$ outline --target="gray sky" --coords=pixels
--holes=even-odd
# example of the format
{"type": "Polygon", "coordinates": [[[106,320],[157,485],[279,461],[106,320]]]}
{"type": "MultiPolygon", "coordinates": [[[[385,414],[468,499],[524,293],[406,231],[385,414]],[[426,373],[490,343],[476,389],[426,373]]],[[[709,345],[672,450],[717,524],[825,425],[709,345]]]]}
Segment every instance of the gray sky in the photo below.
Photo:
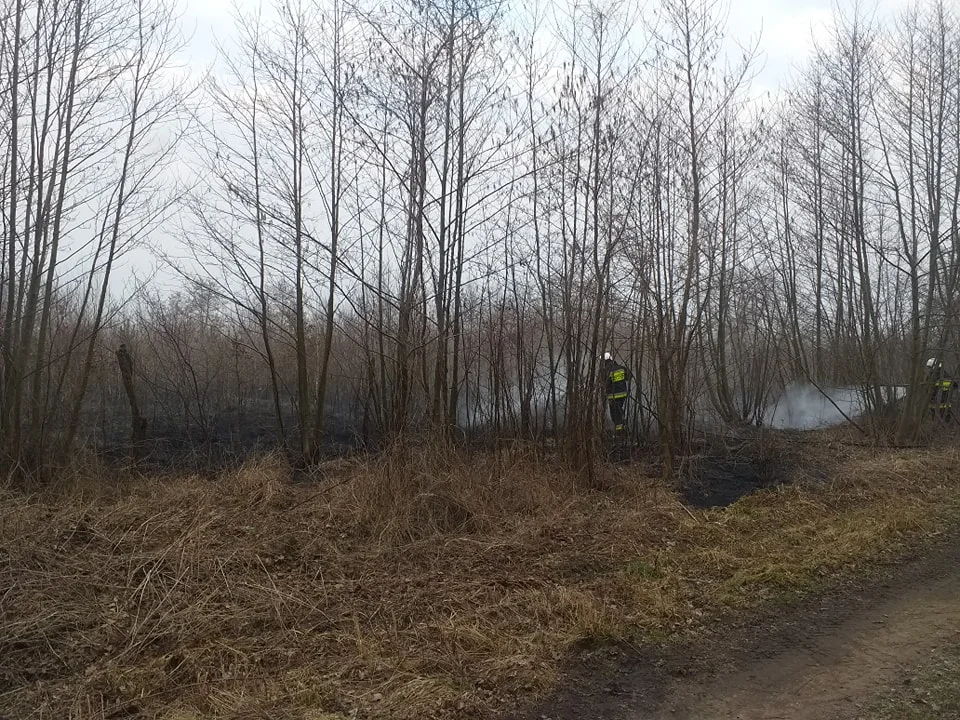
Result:
{"type": "MultiPolygon", "coordinates": [[[[774,93],[808,57],[816,40],[828,39],[836,8],[849,13],[857,0],[728,0],[727,38],[741,44],[750,44],[758,39],[758,72],[752,86],[752,95],[757,98],[768,91],[774,93]]],[[[237,1],[244,11],[254,13],[263,1],[268,8],[274,5],[273,0],[181,0],[184,33],[192,38],[182,56],[186,64],[198,72],[213,65],[217,57],[216,40],[228,46],[234,33],[234,6],[237,1]]],[[[910,0],[859,0],[861,7],[868,13],[875,13],[880,20],[886,20],[910,0]]],[[[132,267],[144,270],[158,265],[147,248],[139,248],[129,257],[132,267]]],[[[171,272],[161,266],[157,280],[168,287],[175,287],[180,283],[171,272]]],[[[157,245],[168,247],[171,241],[162,232],[152,240],[157,245]]],[[[659,0],[639,0],[655,5],[659,0]]]]}
{"type": "Polygon", "coordinates": [[[759,51],[763,69],[756,81],[758,89],[775,91],[811,53],[815,41],[822,41],[830,36],[835,11],[851,12],[858,4],[866,15],[874,15],[881,21],[888,19],[908,4],[909,0],[808,0],[730,0],[728,34],[742,43],[759,36],[759,51]]]}
{"type": "MultiPolygon", "coordinates": [[[[834,11],[838,7],[845,11],[852,9],[856,0],[727,0],[729,9],[728,35],[743,44],[760,37],[759,48],[763,69],[757,80],[762,90],[775,90],[789,74],[792,68],[810,53],[814,38],[821,38],[828,34],[834,11]]],[[[211,64],[215,57],[214,38],[229,42],[232,31],[234,2],[239,2],[240,7],[254,11],[262,0],[183,0],[185,31],[193,36],[187,54],[189,63],[200,67],[211,64]]],[[[906,4],[908,0],[860,0],[860,6],[882,17],[888,16],[906,4]]],[[[654,4],[657,0],[645,0],[654,4]]]]}

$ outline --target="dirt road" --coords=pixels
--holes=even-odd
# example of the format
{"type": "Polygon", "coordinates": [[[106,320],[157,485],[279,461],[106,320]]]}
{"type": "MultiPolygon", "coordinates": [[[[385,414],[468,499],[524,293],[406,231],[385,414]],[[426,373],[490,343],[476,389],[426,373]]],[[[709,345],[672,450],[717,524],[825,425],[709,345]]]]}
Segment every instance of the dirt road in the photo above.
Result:
{"type": "Polygon", "coordinates": [[[713,630],[708,636],[679,649],[638,652],[622,649],[594,657],[570,669],[563,693],[536,709],[530,717],[557,720],[619,719],[624,720],[855,720],[862,717],[861,706],[895,681],[901,669],[923,661],[930,651],[945,643],[960,643],[960,543],[953,540],[918,558],[888,571],[884,580],[853,585],[778,613],[768,612],[713,630]]]}
{"type": "Polygon", "coordinates": [[[811,628],[809,636],[799,646],[785,647],[771,658],[760,659],[698,691],[679,692],[677,699],[649,717],[687,718],[694,720],[710,718],[738,720],[822,720],[857,717],[857,702],[870,699],[880,689],[890,684],[899,668],[920,662],[929,651],[960,632],[960,567],[957,572],[904,588],[902,593],[874,604],[835,627],[811,628]]]}

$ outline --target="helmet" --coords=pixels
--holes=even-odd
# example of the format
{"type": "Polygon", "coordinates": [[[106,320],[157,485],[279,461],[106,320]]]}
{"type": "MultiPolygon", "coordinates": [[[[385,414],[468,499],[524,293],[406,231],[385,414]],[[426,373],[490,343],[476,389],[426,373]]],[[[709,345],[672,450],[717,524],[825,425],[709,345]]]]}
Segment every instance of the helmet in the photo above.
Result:
{"type": "Polygon", "coordinates": [[[927,369],[932,369],[938,365],[936,358],[931,358],[927,360],[926,365],[927,369]]]}
{"type": "Polygon", "coordinates": [[[612,354],[608,351],[603,353],[603,359],[604,361],[608,361],[612,360],[612,354]]]}

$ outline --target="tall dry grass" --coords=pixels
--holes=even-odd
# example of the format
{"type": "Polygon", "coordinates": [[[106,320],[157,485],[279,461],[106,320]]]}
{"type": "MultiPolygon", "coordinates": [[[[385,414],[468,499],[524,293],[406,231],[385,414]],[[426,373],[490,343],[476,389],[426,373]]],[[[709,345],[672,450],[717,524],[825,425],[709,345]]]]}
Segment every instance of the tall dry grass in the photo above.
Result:
{"type": "Polygon", "coordinates": [[[724,611],[796,594],[843,576],[953,524],[960,513],[960,458],[955,451],[852,454],[832,469],[829,482],[803,482],[758,493],[727,508],[702,512],[683,507],[675,493],[632,465],[604,468],[604,492],[589,489],[549,461],[520,447],[470,457],[407,445],[372,459],[340,460],[318,470],[315,482],[294,484],[282,458],[267,456],[217,478],[127,478],[122,488],[75,487],[38,494],[4,491],[0,497],[0,717],[289,717],[450,718],[489,717],[496,709],[549,687],[566,652],[581,638],[667,638],[693,630],[724,611]]]}

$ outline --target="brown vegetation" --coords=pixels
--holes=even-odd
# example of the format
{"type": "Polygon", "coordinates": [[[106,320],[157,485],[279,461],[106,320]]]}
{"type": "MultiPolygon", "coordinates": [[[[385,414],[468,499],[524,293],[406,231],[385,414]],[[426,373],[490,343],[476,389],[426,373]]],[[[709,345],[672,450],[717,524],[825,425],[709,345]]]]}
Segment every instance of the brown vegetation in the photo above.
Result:
{"type": "Polygon", "coordinates": [[[781,388],[795,382],[859,391],[864,435],[913,443],[932,394],[925,362],[939,358],[948,376],[956,372],[960,276],[960,19],[945,0],[914,0],[890,16],[840,6],[795,76],[772,95],[753,82],[763,60],[717,0],[660,0],[647,10],[631,0],[534,4],[504,1],[438,0],[392,5],[373,0],[272,0],[237,7],[231,22],[216,17],[223,48],[209,74],[191,66],[182,23],[169,0],[78,0],[0,1],[0,219],[0,468],[26,476],[69,462],[78,448],[134,444],[151,461],[155,444],[175,436],[194,448],[229,444],[240,453],[268,440],[308,466],[328,454],[332,433],[353,433],[374,444],[424,428],[448,438],[477,429],[558,444],[574,469],[598,466],[604,418],[600,357],[611,351],[635,376],[627,426],[634,438],[659,442],[664,475],[670,478],[704,426],[767,424],[781,388]],[[144,275],[147,247],[175,282],[123,278],[144,275]],[[130,352],[126,390],[113,355],[123,343],[130,352]]]}
{"type": "Polygon", "coordinates": [[[702,511],[685,508],[673,491],[634,466],[603,468],[603,492],[585,489],[553,462],[516,450],[468,457],[408,446],[371,459],[335,462],[318,470],[318,483],[289,484],[290,469],[271,456],[212,480],[199,477],[83,483],[37,496],[6,491],[0,499],[0,712],[17,717],[310,717],[446,718],[486,717],[550,686],[560,663],[578,640],[626,638],[662,642],[690,632],[724,612],[791,597],[860,570],[926,536],[941,532],[960,516],[960,455],[955,451],[817,451],[830,479],[818,480],[795,473],[794,482],[755,493],[727,508],[702,511]]]}

